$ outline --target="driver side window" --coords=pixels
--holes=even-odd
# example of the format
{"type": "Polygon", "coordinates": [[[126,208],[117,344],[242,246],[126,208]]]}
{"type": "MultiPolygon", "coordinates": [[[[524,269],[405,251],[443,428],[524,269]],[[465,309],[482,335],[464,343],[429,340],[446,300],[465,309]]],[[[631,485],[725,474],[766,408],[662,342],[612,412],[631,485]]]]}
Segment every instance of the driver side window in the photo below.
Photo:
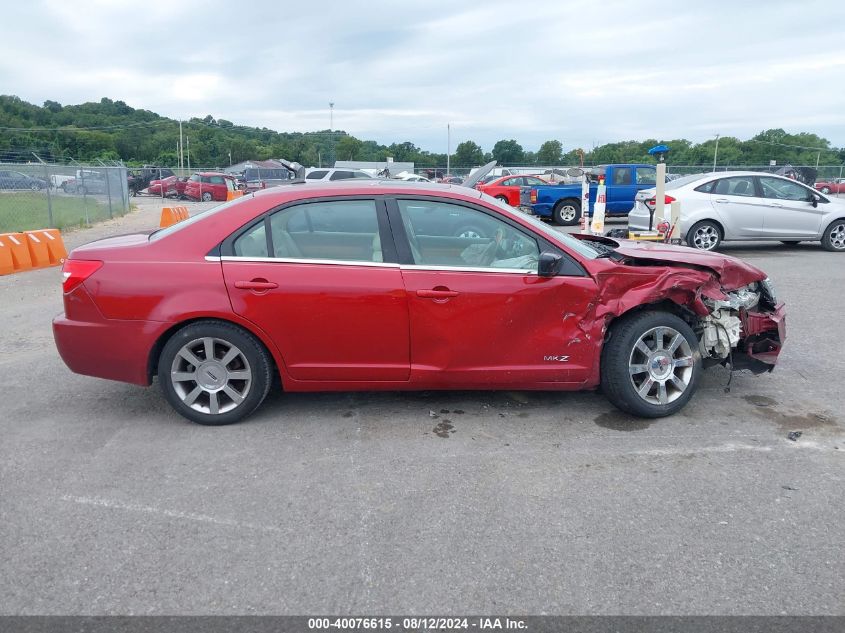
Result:
{"type": "Polygon", "coordinates": [[[539,256],[539,247],[536,240],[501,220],[478,210],[460,205],[426,200],[399,200],[397,202],[415,265],[440,267],[506,269],[536,273],[539,256]]]}

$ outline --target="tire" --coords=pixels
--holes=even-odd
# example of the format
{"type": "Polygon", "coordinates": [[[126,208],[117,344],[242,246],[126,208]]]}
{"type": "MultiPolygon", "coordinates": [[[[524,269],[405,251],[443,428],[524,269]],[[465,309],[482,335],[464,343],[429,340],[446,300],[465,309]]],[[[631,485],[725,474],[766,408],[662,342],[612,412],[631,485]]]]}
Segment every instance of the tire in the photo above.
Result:
{"type": "Polygon", "coordinates": [[[475,225],[465,225],[467,226],[462,226],[455,230],[454,235],[456,237],[478,239],[487,237],[487,232],[475,225]]]}
{"type": "Polygon", "coordinates": [[[217,426],[235,423],[250,415],[265,399],[272,383],[272,360],[264,346],[251,334],[236,325],[221,321],[200,321],[186,326],[176,332],[163,347],[158,364],[158,377],[165,398],[178,413],[189,420],[202,425],[217,426]],[[214,360],[207,363],[206,356],[210,344],[214,360]],[[230,354],[234,355],[225,365],[221,362],[230,354]]]}
{"type": "Polygon", "coordinates": [[[202,201],[205,202],[209,202],[213,200],[213,194],[210,192],[204,192],[201,197],[202,201]]]}
{"type": "Polygon", "coordinates": [[[829,194],[831,190],[829,187],[822,187],[820,191],[824,194],[829,194]]]}
{"type": "Polygon", "coordinates": [[[86,187],[84,186],[77,186],[76,190],[77,194],[82,195],[86,195],[88,192],[86,187]]]}
{"type": "Polygon", "coordinates": [[[799,244],[801,240],[781,240],[781,243],[787,246],[795,246],[799,244]]]}
{"type": "Polygon", "coordinates": [[[505,203],[510,205],[510,203],[507,197],[503,195],[499,195],[495,198],[505,203]]]}
{"type": "Polygon", "coordinates": [[[714,222],[708,220],[704,220],[694,224],[686,234],[686,240],[688,245],[699,250],[710,251],[716,250],[720,245],[723,238],[722,232],[719,226],[714,222]]]}
{"type": "Polygon", "coordinates": [[[581,217],[581,205],[579,200],[569,199],[558,201],[553,210],[553,219],[555,223],[565,226],[572,226],[577,224],[581,217]]]}
{"type": "Polygon", "coordinates": [[[703,370],[698,340],[691,327],[677,315],[663,311],[644,311],[622,318],[611,326],[609,336],[603,347],[601,361],[601,389],[613,405],[627,413],[646,418],[664,417],[675,413],[685,406],[697,389],[700,375],[703,370]]]}
{"type": "Polygon", "coordinates": [[[36,182],[30,183],[30,187],[29,185],[30,190],[34,191],[38,191],[41,189],[41,185],[36,182]]]}
{"type": "Polygon", "coordinates": [[[834,221],[826,228],[822,238],[822,245],[825,250],[836,252],[845,252],[845,218],[841,218],[834,221]]]}

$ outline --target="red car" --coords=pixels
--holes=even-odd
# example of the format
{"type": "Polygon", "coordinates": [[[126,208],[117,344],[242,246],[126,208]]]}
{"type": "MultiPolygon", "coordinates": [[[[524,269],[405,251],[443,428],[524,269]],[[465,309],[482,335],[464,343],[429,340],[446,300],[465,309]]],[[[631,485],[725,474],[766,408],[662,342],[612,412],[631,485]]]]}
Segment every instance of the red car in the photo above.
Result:
{"type": "Polygon", "coordinates": [[[269,189],[225,204],[162,230],[104,239],[75,249],[63,265],[64,312],[52,322],[60,357],[76,373],[149,386],[156,375],[167,400],[182,415],[200,424],[228,424],[247,416],[263,401],[277,376],[284,391],[484,389],[582,390],[600,387],[614,405],[637,416],[658,417],[675,413],[692,397],[704,367],[721,363],[760,372],[772,370],[785,337],[784,310],[764,272],[730,256],[680,247],[564,234],[473,189],[416,183],[348,181],[269,189]],[[485,237],[454,236],[456,224],[483,225],[485,237]]]}
{"type": "Polygon", "coordinates": [[[238,189],[235,177],[228,174],[213,172],[200,172],[192,175],[185,184],[183,195],[189,199],[205,201],[226,201],[228,196],[228,192],[238,189]]]}
{"type": "Polygon", "coordinates": [[[146,192],[152,195],[162,196],[162,189],[165,197],[171,196],[178,197],[182,197],[186,188],[187,180],[179,178],[175,175],[159,180],[151,180],[146,192]]]}
{"type": "Polygon", "coordinates": [[[487,183],[476,185],[478,190],[503,201],[514,207],[518,207],[520,203],[520,187],[525,186],[544,186],[550,184],[546,181],[536,176],[514,176],[510,175],[499,178],[487,183]]]}
{"type": "Polygon", "coordinates": [[[816,182],[813,187],[825,194],[836,193],[845,193],[845,178],[838,178],[833,180],[816,182]]]}

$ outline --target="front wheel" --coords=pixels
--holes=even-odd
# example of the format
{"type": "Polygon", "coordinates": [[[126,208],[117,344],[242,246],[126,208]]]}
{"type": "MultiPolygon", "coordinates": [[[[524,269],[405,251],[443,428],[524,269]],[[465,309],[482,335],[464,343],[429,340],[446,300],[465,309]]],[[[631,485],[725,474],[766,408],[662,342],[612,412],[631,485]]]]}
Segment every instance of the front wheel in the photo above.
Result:
{"type": "Polygon", "coordinates": [[[39,183],[35,182],[34,182],[30,184],[30,189],[33,191],[37,191],[41,189],[41,185],[39,183]]]}
{"type": "Polygon", "coordinates": [[[712,251],[718,247],[722,240],[722,236],[720,228],[714,222],[705,220],[697,223],[687,232],[686,239],[688,245],[699,250],[712,251]]]}
{"type": "Polygon", "coordinates": [[[510,203],[508,199],[505,195],[499,195],[495,198],[507,204],[511,204],[510,203]]]}
{"type": "Polygon", "coordinates": [[[820,191],[825,194],[829,194],[831,190],[830,188],[825,186],[826,187],[822,187],[820,191]]]}
{"type": "Polygon", "coordinates": [[[158,377],[165,397],[174,409],[185,418],[202,425],[224,425],[237,422],[253,412],[265,399],[271,384],[272,361],[266,349],[255,337],[239,327],[222,321],[203,321],[188,325],[174,334],[163,347],[158,365],[158,377]]]}
{"type": "Polygon", "coordinates": [[[202,201],[207,202],[209,202],[213,200],[213,196],[211,192],[204,192],[201,197],[202,201]]]}
{"type": "Polygon", "coordinates": [[[822,239],[822,247],[829,251],[845,252],[845,219],[838,219],[831,223],[826,229],[822,239]]]}
{"type": "Polygon", "coordinates": [[[553,212],[553,218],[556,223],[560,225],[569,226],[576,225],[581,217],[581,206],[580,201],[574,200],[564,200],[557,203],[553,212]]]}
{"type": "Polygon", "coordinates": [[[672,415],[686,405],[697,388],[702,365],[697,339],[691,327],[679,317],[669,312],[647,311],[624,317],[612,326],[602,351],[601,368],[602,389],[612,404],[623,411],[641,417],[654,418],[672,415]]]}

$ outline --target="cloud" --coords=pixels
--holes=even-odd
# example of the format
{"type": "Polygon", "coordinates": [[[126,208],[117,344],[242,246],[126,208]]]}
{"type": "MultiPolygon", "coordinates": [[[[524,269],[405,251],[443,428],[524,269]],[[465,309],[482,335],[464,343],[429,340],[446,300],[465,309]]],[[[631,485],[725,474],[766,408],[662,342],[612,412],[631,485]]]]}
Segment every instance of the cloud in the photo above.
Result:
{"type": "Polygon", "coordinates": [[[386,142],[409,140],[431,151],[445,151],[447,123],[452,125],[454,140],[474,139],[488,150],[500,138],[513,138],[532,150],[551,137],[561,140],[566,148],[632,138],[688,138],[699,142],[717,133],[745,138],[771,126],[820,133],[836,145],[845,147],[845,91],[838,88],[845,73],[845,40],[833,25],[845,22],[845,6],[821,1],[742,4],[720,0],[702,4],[647,1],[636,3],[608,0],[598,10],[582,2],[539,2],[523,5],[491,0],[470,7],[444,2],[315,3],[294,8],[263,0],[241,5],[218,1],[120,3],[79,0],[75,3],[40,1],[10,4],[5,10],[8,34],[0,42],[0,83],[3,91],[37,103],[49,99],[71,104],[106,96],[177,118],[211,115],[239,123],[291,132],[328,128],[330,100],[335,102],[334,126],[361,137],[386,142]]]}

